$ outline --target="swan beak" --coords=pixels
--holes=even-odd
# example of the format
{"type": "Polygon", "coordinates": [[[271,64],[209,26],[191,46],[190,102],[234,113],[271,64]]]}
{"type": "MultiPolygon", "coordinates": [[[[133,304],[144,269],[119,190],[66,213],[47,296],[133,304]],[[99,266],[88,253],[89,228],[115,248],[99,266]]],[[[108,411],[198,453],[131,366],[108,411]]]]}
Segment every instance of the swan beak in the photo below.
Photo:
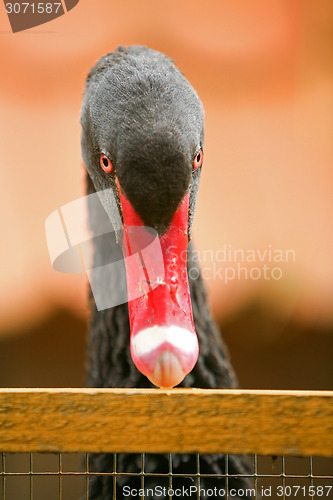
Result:
{"type": "Polygon", "coordinates": [[[178,385],[193,368],[198,358],[199,348],[197,336],[194,327],[187,272],[188,220],[189,197],[187,193],[172,219],[169,229],[161,236],[153,235],[144,225],[124,194],[120,192],[120,198],[124,220],[122,246],[125,259],[130,327],[130,344],[132,359],[137,368],[157,387],[169,388],[178,385]]]}

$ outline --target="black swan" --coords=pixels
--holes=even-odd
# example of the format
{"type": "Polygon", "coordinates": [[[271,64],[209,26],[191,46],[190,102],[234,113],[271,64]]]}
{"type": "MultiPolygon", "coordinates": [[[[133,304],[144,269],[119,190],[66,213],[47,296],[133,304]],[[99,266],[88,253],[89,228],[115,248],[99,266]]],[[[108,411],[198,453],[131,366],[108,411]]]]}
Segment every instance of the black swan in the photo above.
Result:
{"type": "MultiPolygon", "coordinates": [[[[203,109],[196,92],[170,59],[159,52],[140,46],[122,47],[100,59],[90,72],[87,78],[81,115],[82,135],[82,154],[87,173],[87,192],[101,194],[99,203],[89,204],[89,220],[95,239],[93,280],[103,294],[131,293],[138,284],[138,277],[131,277],[131,266],[126,264],[127,282],[115,273],[105,273],[101,267],[111,259],[120,260],[123,251],[128,254],[127,228],[131,226],[146,226],[153,229],[161,245],[166,265],[165,275],[155,288],[142,293],[140,297],[99,311],[93,299],[88,347],[89,379],[88,384],[92,387],[153,387],[152,382],[161,387],[237,388],[237,379],[228,357],[227,351],[209,311],[198,265],[191,257],[193,250],[189,241],[203,158],[203,109]],[[122,225],[121,231],[109,232],[99,230],[103,224],[114,223],[118,217],[122,225]],[[180,250],[188,247],[186,263],[181,262],[180,250]],[[170,244],[174,249],[177,258],[168,255],[170,244]],[[115,203],[110,202],[107,192],[112,193],[115,203]]],[[[99,476],[91,479],[89,499],[112,499],[113,477],[99,476]]],[[[201,473],[224,473],[225,459],[220,455],[201,455],[200,460],[201,473]]],[[[173,455],[173,472],[192,473],[196,472],[196,456],[173,455]]],[[[90,470],[100,472],[112,471],[112,454],[91,454],[89,460],[90,470]]],[[[146,471],[168,472],[168,457],[163,455],[146,455],[146,471]]],[[[140,457],[136,455],[118,455],[118,471],[140,471],[140,457]]],[[[248,466],[245,458],[229,456],[229,474],[248,474],[248,466]]],[[[245,478],[229,479],[229,487],[245,488],[250,486],[245,478]]],[[[123,485],[136,484],[134,478],[121,481],[118,477],[117,498],[123,498],[123,485]]],[[[207,488],[223,484],[223,480],[204,478],[201,485],[207,488]]]]}

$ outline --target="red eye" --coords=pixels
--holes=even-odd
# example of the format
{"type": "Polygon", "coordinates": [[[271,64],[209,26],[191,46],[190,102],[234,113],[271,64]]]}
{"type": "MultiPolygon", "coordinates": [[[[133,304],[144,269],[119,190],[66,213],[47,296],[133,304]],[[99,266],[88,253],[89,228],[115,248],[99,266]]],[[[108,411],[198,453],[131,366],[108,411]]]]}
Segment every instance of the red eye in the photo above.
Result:
{"type": "Polygon", "coordinates": [[[113,168],[113,166],[111,160],[104,154],[102,154],[100,158],[100,165],[103,170],[107,173],[111,173],[113,168]]]}
{"type": "Polygon", "coordinates": [[[203,154],[201,149],[196,155],[193,161],[193,168],[195,169],[199,168],[202,164],[203,160],[203,154]]]}

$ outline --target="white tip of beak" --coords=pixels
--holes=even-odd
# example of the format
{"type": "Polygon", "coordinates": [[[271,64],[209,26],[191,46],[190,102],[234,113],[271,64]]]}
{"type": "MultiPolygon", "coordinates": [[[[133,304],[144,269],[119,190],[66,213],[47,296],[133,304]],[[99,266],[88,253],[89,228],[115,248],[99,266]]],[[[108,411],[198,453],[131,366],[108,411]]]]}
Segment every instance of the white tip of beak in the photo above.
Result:
{"type": "Polygon", "coordinates": [[[184,372],[177,358],[173,353],[169,351],[165,351],[158,359],[154,372],[148,377],[151,382],[155,385],[161,388],[171,388],[181,383],[187,374],[188,373],[184,372]]]}
{"type": "Polygon", "coordinates": [[[177,326],[155,326],[146,329],[131,337],[131,353],[133,361],[137,367],[154,385],[164,388],[170,388],[180,384],[185,377],[193,368],[197,360],[199,351],[198,340],[195,331],[191,331],[177,326]]]}

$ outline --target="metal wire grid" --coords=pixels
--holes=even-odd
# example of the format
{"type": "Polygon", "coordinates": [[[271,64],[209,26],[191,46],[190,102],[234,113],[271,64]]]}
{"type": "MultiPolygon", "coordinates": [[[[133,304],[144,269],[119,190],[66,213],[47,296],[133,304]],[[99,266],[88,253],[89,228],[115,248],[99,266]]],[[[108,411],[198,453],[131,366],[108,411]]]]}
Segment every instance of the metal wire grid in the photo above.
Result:
{"type": "MultiPolygon", "coordinates": [[[[173,473],[173,454],[168,454],[168,473],[155,473],[146,471],[146,455],[141,453],[141,470],[137,472],[117,472],[117,454],[113,454],[113,470],[109,472],[93,472],[89,470],[89,454],[81,455],[81,465],[83,456],[84,465],[83,470],[75,471],[64,470],[62,457],[72,455],[68,453],[60,453],[51,455],[57,457],[57,471],[36,471],[34,465],[34,453],[24,454],[29,457],[29,466],[27,471],[23,472],[7,471],[7,457],[18,454],[2,452],[1,457],[0,484],[1,500],[35,500],[44,499],[44,494],[35,498],[34,491],[34,478],[39,477],[57,478],[58,488],[52,488],[52,492],[48,490],[47,495],[48,500],[54,499],[61,500],[77,499],[80,494],[82,499],[89,500],[89,479],[95,476],[108,476],[113,478],[113,500],[120,500],[117,494],[117,479],[121,477],[133,477],[140,478],[140,489],[145,492],[145,479],[149,477],[164,478],[168,479],[168,485],[166,497],[170,500],[174,498],[173,479],[178,478],[189,478],[196,486],[196,494],[190,498],[201,499],[201,478],[212,478],[224,480],[225,497],[219,497],[230,500],[235,496],[229,488],[229,479],[248,478],[253,481],[253,489],[240,495],[246,498],[251,498],[258,500],[264,496],[285,500],[290,497],[295,498],[333,498],[333,458],[329,459],[332,470],[329,474],[314,474],[313,457],[303,458],[307,463],[307,473],[288,473],[286,467],[286,457],[273,457],[274,461],[280,459],[280,471],[267,473],[259,471],[258,459],[263,458],[267,461],[269,457],[252,456],[252,472],[248,474],[229,474],[229,456],[225,454],[225,474],[206,474],[200,472],[200,454],[196,454],[196,470],[191,474],[173,473]],[[14,487],[7,493],[7,480],[20,477],[24,477],[28,479],[24,492],[18,497],[14,487]],[[82,479],[81,491],[70,489],[70,496],[64,492],[63,484],[64,478],[75,477],[82,479]],[[270,491],[266,489],[273,481],[277,481],[274,489],[270,491]],[[303,481],[304,485],[293,485],[290,480],[303,481]]],[[[140,495],[140,498],[152,498],[146,489],[146,494],[140,495]]]]}

